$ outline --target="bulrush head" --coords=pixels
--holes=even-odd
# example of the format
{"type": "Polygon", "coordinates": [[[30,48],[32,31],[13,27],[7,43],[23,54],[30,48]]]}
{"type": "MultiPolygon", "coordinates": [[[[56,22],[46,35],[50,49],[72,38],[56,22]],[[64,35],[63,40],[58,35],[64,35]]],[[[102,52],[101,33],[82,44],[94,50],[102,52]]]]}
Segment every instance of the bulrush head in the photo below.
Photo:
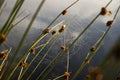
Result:
{"type": "Polygon", "coordinates": [[[35,54],[35,48],[32,48],[30,52],[33,54],[35,54]]]}
{"type": "Polygon", "coordinates": [[[106,15],[108,11],[107,10],[104,6],[103,8],[102,6],[100,14],[104,16],[106,15]]]}
{"type": "Polygon", "coordinates": [[[7,42],[7,38],[5,34],[0,34],[0,42],[3,43],[7,42]]]}
{"type": "Polygon", "coordinates": [[[109,20],[108,22],[107,20],[106,26],[111,27],[113,23],[113,20],[109,20]]]}
{"type": "Polygon", "coordinates": [[[112,11],[108,11],[109,15],[112,15],[112,11]]]}
{"type": "Polygon", "coordinates": [[[90,52],[95,52],[96,48],[95,46],[92,46],[90,50],[92,51],[90,52]]]}
{"type": "Polygon", "coordinates": [[[53,32],[52,30],[52,35],[54,35],[58,32],[55,30],[53,32]]]}
{"type": "Polygon", "coordinates": [[[48,28],[44,30],[43,33],[44,34],[46,34],[50,32],[50,28],[49,30],[48,28]]]}
{"type": "Polygon", "coordinates": [[[68,47],[64,45],[63,46],[62,44],[61,49],[65,51],[68,50],[68,47]]]}
{"type": "Polygon", "coordinates": [[[67,10],[63,10],[62,15],[66,15],[67,14],[67,10]]]}
{"type": "Polygon", "coordinates": [[[63,25],[59,31],[60,33],[64,31],[66,27],[66,25],[63,25]]]}
{"type": "Polygon", "coordinates": [[[22,61],[21,63],[20,61],[20,66],[24,68],[26,68],[28,64],[27,63],[22,61]]]}
{"type": "Polygon", "coordinates": [[[65,79],[68,79],[66,78],[70,76],[70,73],[69,72],[65,72],[64,75],[65,79]]]}

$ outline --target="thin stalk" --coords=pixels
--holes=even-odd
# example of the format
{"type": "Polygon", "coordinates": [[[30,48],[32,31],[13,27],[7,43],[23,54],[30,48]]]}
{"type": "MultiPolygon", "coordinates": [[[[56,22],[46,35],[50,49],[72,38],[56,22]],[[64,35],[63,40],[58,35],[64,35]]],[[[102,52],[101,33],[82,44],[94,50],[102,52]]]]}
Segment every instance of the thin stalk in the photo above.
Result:
{"type": "MultiPolygon", "coordinates": [[[[47,36],[48,33],[43,35],[42,33],[36,40],[36,42],[35,40],[33,44],[32,44],[30,48],[26,54],[39,43],[43,38],[47,36]]],[[[63,21],[61,21],[61,22],[54,26],[50,29],[50,32],[56,27],[63,23],[63,21]]],[[[13,64],[15,59],[10,63],[13,64]]],[[[17,56],[17,55],[16,54],[16,56],[17,56]]],[[[24,54],[24,56],[25,56],[25,55],[24,54]]]]}
{"type": "MultiPolygon", "coordinates": [[[[38,80],[41,76],[41,75],[45,74],[44,73],[49,67],[59,56],[61,52],[61,50],[57,52],[59,53],[57,54],[56,55],[53,59],[54,60],[50,61],[50,63],[46,66],[44,70],[42,70],[42,71],[38,77],[35,79],[38,80]]],[[[73,16],[73,18],[72,18],[68,21],[66,26],[68,27],[76,17],[77,16],[73,16]]]]}
{"type": "MultiPolygon", "coordinates": [[[[69,49],[67,52],[67,70],[65,71],[69,72],[69,49]]],[[[64,73],[63,75],[59,76],[52,80],[56,80],[60,78],[65,76],[64,73]]],[[[66,80],[69,80],[69,76],[66,76],[66,80]]]]}
{"type": "Polygon", "coordinates": [[[64,73],[63,75],[57,77],[52,80],[57,80],[62,77],[64,77],[64,73]]]}
{"type": "MultiPolygon", "coordinates": [[[[105,34],[104,33],[104,37],[103,35],[99,40],[99,43],[97,44],[98,46],[96,48],[95,52],[91,52],[86,58],[81,65],[79,69],[77,69],[77,70],[73,76],[71,80],[75,80],[75,79],[82,70],[88,63],[88,62],[92,61],[91,60],[99,49],[101,45],[104,38],[109,30],[109,28],[108,28],[105,34]],[[86,60],[87,60],[87,61],[86,62],[86,60]]],[[[96,45],[96,44],[95,43],[95,45],[96,45]]]]}
{"type": "MultiPolygon", "coordinates": [[[[59,15],[55,18],[54,19],[47,27],[48,28],[59,18],[62,14],[62,12],[59,13],[61,14],[57,14],[59,15]]],[[[77,0],[71,4],[66,8],[63,10],[67,10],[68,9],[77,3],[79,0],[77,0]]]]}
{"type": "MultiPolygon", "coordinates": [[[[100,13],[98,14],[97,15],[85,28],[77,37],[72,43],[70,46],[71,47],[75,44],[78,39],[89,29],[87,28],[91,28],[90,27],[96,20],[100,15],[100,13]]],[[[105,9],[108,5],[109,7],[109,4],[113,1],[111,0],[105,7],[105,9]]]]}
{"type": "MultiPolygon", "coordinates": [[[[23,68],[25,67],[21,67],[20,73],[18,77],[18,80],[20,80],[21,75],[23,71],[23,68]]],[[[26,57],[24,61],[25,64],[30,54],[30,51],[29,53],[26,57]]]]}
{"type": "Polygon", "coordinates": [[[0,80],[3,76],[3,75],[7,68],[8,63],[7,61],[0,75],[0,80]]]}
{"type": "MultiPolygon", "coordinates": [[[[43,35],[42,34],[39,36],[37,40],[33,43],[29,49],[22,58],[17,64],[14,68],[11,74],[10,75],[11,77],[12,75],[15,71],[19,65],[21,61],[25,59],[25,58],[32,48],[34,48],[44,37],[48,35],[48,33],[43,35]]],[[[62,23],[63,23],[63,21],[59,23],[50,29],[50,32],[56,27],[62,23]]],[[[13,61],[12,63],[14,63],[13,61]]]]}
{"type": "MultiPolygon", "coordinates": [[[[76,42],[82,35],[94,22],[99,16],[101,14],[99,13],[87,26],[78,36],[72,43],[73,44],[69,45],[69,50],[76,42]]],[[[37,78],[36,80],[37,80],[44,74],[42,73],[46,73],[45,72],[54,61],[58,58],[58,56],[55,57],[56,59],[52,59],[54,60],[48,64],[48,65],[37,78]]],[[[47,72],[44,76],[44,78],[43,76],[41,80],[45,80],[43,79],[48,75],[51,70],[52,72],[53,67],[55,67],[54,65],[51,69],[50,68],[48,72],[47,70],[47,72]]],[[[110,6],[109,5],[112,1],[112,0],[105,6],[106,7],[110,6]]],[[[64,55],[64,54],[60,55],[63,56],[57,60],[61,61],[59,60],[62,59],[64,55]]],[[[58,53],[61,54],[61,53],[62,52],[58,53]]],[[[56,62],[57,62],[57,61],[56,60],[56,62]]]]}
{"type": "Polygon", "coordinates": [[[3,2],[3,4],[1,8],[0,9],[0,17],[7,4],[7,2],[3,2]]]}
{"type": "MultiPolygon", "coordinates": [[[[16,51],[14,52],[17,53],[13,56],[12,65],[14,63],[15,59],[16,55],[17,57],[18,52],[20,49],[29,31],[33,23],[37,16],[43,5],[46,0],[42,0],[42,2],[40,2],[40,4],[37,9],[35,13],[32,18],[32,19],[29,24],[20,42],[16,51]]],[[[10,75],[9,75],[7,79],[9,80],[13,74],[14,73],[14,69],[10,75]]]]}
{"type": "MultiPolygon", "coordinates": [[[[0,65],[1,66],[3,67],[4,64],[11,51],[12,49],[11,47],[10,49],[7,54],[7,55],[0,65]]],[[[2,69],[2,68],[1,67],[1,69],[2,69]]],[[[1,71],[1,70],[0,69],[0,71],[1,71]]]]}
{"type": "Polygon", "coordinates": [[[3,0],[0,2],[0,10],[2,6],[3,6],[5,1],[3,0]]]}
{"type": "Polygon", "coordinates": [[[18,14],[15,19],[19,18],[25,11],[24,9],[23,11],[18,14]]]}
{"type": "Polygon", "coordinates": [[[17,80],[21,80],[20,77],[22,74],[22,72],[24,68],[22,67],[21,69],[17,80]]]}
{"type": "Polygon", "coordinates": [[[120,9],[120,5],[119,5],[115,15],[113,18],[113,22],[115,20],[118,14],[120,9]]]}
{"type": "Polygon", "coordinates": [[[11,30],[17,25],[26,19],[29,15],[27,15],[25,16],[17,22],[13,24],[7,29],[6,34],[8,35],[11,30]]]}
{"type": "Polygon", "coordinates": [[[69,72],[69,49],[67,52],[67,70],[65,71],[69,72]]]}
{"type": "Polygon", "coordinates": [[[47,42],[36,47],[34,48],[37,49],[46,45],[47,43],[48,45],[48,40],[47,42]]]}
{"type": "Polygon", "coordinates": [[[48,54],[49,52],[53,47],[56,42],[56,40],[57,42],[61,35],[60,33],[55,40],[53,42],[47,51],[41,59],[37,65],[33,70],[29,76],[28,76],[27,80],[29,80],[32,75],[41,64],[45,58],[48,54]]]}
{"type": "MultiPolygon", "coordinates": [[[[112,57],[112,53],[108,55],[100,66],[103,68],[105,65],[105,64],[110,57],[111,55],[112,57]]],[[[120,4],[119,6],[114,17],[113,18],[113,22],[115,20],[120,9],[120,4]]]]}
{"type": "Polygon", "coordinates": [[[61,59],[63,59],[65,57],[65,52],[61,54],[61,50],[60,53],[58,53],[59,55],[58,57],[57,56],[55,60],[52,60],[52,62],[50,62],[51,64],[48,64],[49,66],[47,66],[49,68],[50,67],[50,69],[48,69],[48,70],[46,69],[46,71],[43,73],[43,75],[40,76],[36,80],[39,80],[39,78],[42,80],[46,80],[45,78],[47,78],[47,75],[49,75],[49,73],[54,69],[55,66],[61,61],[61,59]],[[42,76],[42,77],[41,76],[42,76]],[[41,78],[40,77],[41,77],[41,78]]]}
{"type": "Polygon", "coordinates": [[[14,20],[19,11],[21,7],[24,2],[24,0],[23,0],[20,2],[19,3],[15,8],[15,10],[13,10],[12,14],[10,14],[9,18],[7,19],[9,19],[5,24],[2,29],[1,33],[5,33],[7,28],[9,28],[9,27],[14,20]]]}
{"type": "MultiPolygon", "coordinates": [[[[55,35],[53,35],[53,36],[49,38],[47,42],[43,45],[42,46],[42,47],[37,53],[35,56],[28,65],[26,69],[25,69],[21,75],[21,76],[20,80],[22,78],[25,73],[29,68],[31,65],[39,55],[42,51],[53,38],[55,35]]],[[[41,47],[41,45],[37,47],[34,49],[41,47]]]]}
{"type": "MultiPolygon", "coordinates": [[[[108,28],[104,34],[99,41],[96,47],[97,47],[96,51],[90,54],[90,56],[88,56],[88,60],[91,61],[91,60],[94,56],[95,55],[97,51],[97,49],[98,51],[101,46],[101,44],[107,34],[111,28],[112,27],[108,27],[108,28]]],[[[75,80],[75,79],[82,70],[87,64],[86,61],[84,61],[81,66],[73,76],[74,77],[70,80],[75,80]]],[[[119,6],[113,19],[113,22],[115,20],[120,8],[120,6],[119,6]]]]}
{"type": "Polygon", "coordinates": [[[46,0],[42,0],[42,1],[38,7],[35,13],[32,18],[32,19],[29,24],[20,42],[17,49],[16,49],[15,53],[16,53],[13,57],[13,61],[14,63],[14,59],[17,55],[17,54],[21,47],[30,29],[33,23],[37,16],[43,5],[45,1],[46,0]]]}
{"type": "MultiPolygon", "coordinates": [[[[36,79],[36,80],[40,80],[39,79],[46,71],[51,65],[60,55],[61,54],[56,54],[54,58],[52,58],[54,59],[50,61],[48,65],[44,68],[40,74],[36,79]]],[[[60,53],[61,53],[61,51],[57,51],[60,53]]]]}

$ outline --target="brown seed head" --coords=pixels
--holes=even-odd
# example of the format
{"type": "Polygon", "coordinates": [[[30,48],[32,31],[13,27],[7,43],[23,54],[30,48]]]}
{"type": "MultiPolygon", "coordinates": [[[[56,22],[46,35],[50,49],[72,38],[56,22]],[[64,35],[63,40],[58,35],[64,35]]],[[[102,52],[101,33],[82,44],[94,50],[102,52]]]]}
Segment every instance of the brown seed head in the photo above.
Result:
{"type": "Polygon", "coordinates": [[[24,68],[26,68],[28,64],[22,61],[21,63],[20,61],[20,66],[24,68]]]}
{"type": "Polygon", "coordinates": [[[113,23],[113,20],[109,20],[111,21],[107,21],[106,26],[111,27],[113,23]]]}
{"type": "Polygon", "coordinates": [[[7,38],[5,34],[0,34],[0,42],[3,43],[7,42],[7,38]]]}
{"type": "Polygon", "coordinates": [[[92,46],[91,50],[90,48],[91,52],[95,52],[96,48],[95,46],[92,46]]]}
{"type": "Polygon", "coordinates": [[[65,50],[69,50],[68,49],[64,44],[62,47],[61,45],[61,49],[65,51],[65,50]]]}
{"type": "Polygon", "coordinates": [[[44,34],[46,34],[50,32],[50,28],[49,30],[48,28],[44,30],[43,33],[44,34]]]}
{"type": "Polygon", "coordinates": [[[67,14],[67,10],[63,10],[62,15],[66,15],[67,14]]]}
{"type": "Polygon", "coordinates": [[[67,25],[63,25],[59,31],[60,33],[64,31],[66,26],[67,25]]]}
{"type": "Polygon", "coordinates": [[[55,29],[52,33],[52,35],[55,35],[57,32],[55,29]]]}
{"type": "Polygon", "coordinates": [[[70,75],[70,73],[69,72],[65,72],[64,75],[65,77],[69,77],[70,75]]]}
{"type": "Polygon", "coordinates": [[[110,15],[112,15],[112,11],[108,11],[110,15]]]}
{"type": "Polygon", "coordinates": [[[35,48],[32,48],[31,51],[32,54],[35,54],[35,48]]]}
{"type": "Polygon", "coordinates": [[[102,6],[100,14],[104,16],[105,15],[106,15],[108,11],[107,10],[104,6],[103,8],[102,6]]]}

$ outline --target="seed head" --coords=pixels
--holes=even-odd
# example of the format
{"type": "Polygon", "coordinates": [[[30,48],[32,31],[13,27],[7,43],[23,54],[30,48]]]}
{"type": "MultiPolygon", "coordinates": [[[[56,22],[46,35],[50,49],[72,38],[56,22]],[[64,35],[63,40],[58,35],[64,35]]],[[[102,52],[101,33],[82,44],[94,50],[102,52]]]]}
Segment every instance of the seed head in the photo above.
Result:
{"type": "Polygon", "coordinates": [[[64,44],[62,47],[61,45],[61,49],[65,51],[65,50],[69,50],[68,49],[64,44]]]}
{"type": "Polygon", "coordinates": [[[55,29],[52,33],[52,35],[55,35],[57,32],[55,29]]]}
{"type": "Polygon", "coordinates": [[[24,68],[26,68],[28,64],[22,61],[21,63],[20,61],[20,66],[24,68]]]}
{"type": "Polygon", "coordinates": [[[104,6],[103,8],[102,6],[100,14],[104,16],[106,15],[108,11],[107,10],[104,6]]]}
{"type": "Polygon", "coordinates": [[[5,34],[0,34],[0,42],[3,43],[7,42],[7,38],[5,34]]]}
{"type": "Polygon", "coordinates": [[[44,34],[46,34],[50,32],[50,28],[49,30],[48,28],[44,30],[43,33],[44,34]]]}
{"type": "Polygon", "coordinates": [[[64,31],[66,26],[67,25],[63,25],[59,31],[60,33],[64,31]]]}
{"type": "Polygon", "coordinates": [[[30,52],[33,54],[35,54],[35,48],[32,48],[30,52]]]}
{"type": "Polygon", "coordinates": [[[69,77],[70,75],[70,73],[69,72],[65,72],[64,75],[65,77],[69,77]]]}
{"type": "Polygon", "coordinates": [[[90,48],[91,52],[95,52],[96,48],[95,46],[92,46],[91,50],[90,48]]]}
{"type": "Polygon", "coordinates": [[[112,11],[108,11],[110,16],[111,14],[112,16],[112,11]]]}
{"type": "Polygon", "coordinates": [[[63,10],[62,15],[66,15],[67,14],[67,10],[63,10]]]}
{"type": "Polygon", "coordinates": [[[109,20],[111,21],[107,21],[106,26],[111,27],[113,23],[113,20],[109,20]]]}

